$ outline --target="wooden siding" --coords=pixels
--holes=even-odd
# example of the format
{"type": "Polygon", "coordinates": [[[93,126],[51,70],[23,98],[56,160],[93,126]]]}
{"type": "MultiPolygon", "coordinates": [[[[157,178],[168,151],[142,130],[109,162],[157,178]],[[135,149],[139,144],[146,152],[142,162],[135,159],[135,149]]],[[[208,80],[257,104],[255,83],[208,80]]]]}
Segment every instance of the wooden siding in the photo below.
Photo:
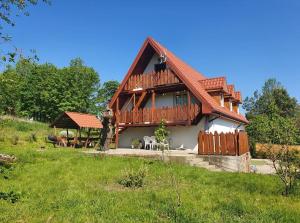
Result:
{"type": "Polygon", "coordinates": [[[142,108],[137,110],[129,111],[119,111],[119,123],[126,124],[157,124],[161,122],[161,120],[165,120],[166,124],[171,123],[180,123],[185,122],[188,124],[189,120],[194,120],[201,111],[199,105],[195,104],[191,104],[189,109],[187,105],[183,106],[170,107],[154,108],[142,108]]]}
{"type": "Polygon", "coordinates": [[[134,75],[130,76],[130,77],[126,83],[124,89],[129,91],[135,89],[139,88],[146,89],[151,88],[162,85],[168,85],[173,84],[180,83],[180,81],[174,74],[171,70],[167,69],[165,70],[157,73],[153,72],[148,74],[142,74],[134,75]]]}

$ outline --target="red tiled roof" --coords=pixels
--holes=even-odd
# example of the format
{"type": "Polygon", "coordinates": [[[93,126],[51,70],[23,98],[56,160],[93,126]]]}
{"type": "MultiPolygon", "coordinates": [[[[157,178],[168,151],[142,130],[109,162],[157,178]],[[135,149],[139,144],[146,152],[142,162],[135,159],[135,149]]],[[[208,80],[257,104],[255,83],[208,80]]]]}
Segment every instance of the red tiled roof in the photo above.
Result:
{"type": "Polygon", "coordinates": [[[166,62],[172,69],[181,80],[189,89],[197,99],[201,101],[202,105],[202,112],[205,114],[213,114],[222,115],[228,118],[239,121],[239,122],[248,123],[248,120],[244,116],[231,111],[229,109],[218,104],[213,98],[206,90],[201,81],[208,79],[201,73],[197,71],[193,68],[177,57],[170,51],[164,47],[152,38],[148,37],[144,43],[136,58],[125,77],[116,93],[113,97],[110,103],[110,108],[113,105],[118,95],[125,85],[128,79],[142,54],[146,47],[150,44],[158,55],[165,54],[167,58],[166,62]]]}
{"type": "Polygon", "coordinates": [[[92,128],[103,128],[101,121],[94,115],[88,114],[79,113],[75,112],[65,112],[77,125],[81,127],[92,128]]]}
{"type": "Polygon", "coordinates": [[[203,85],[203,87],[207,90],[221,90],[225,92],[228,92],[227,86],[226,79],[225,77],[217,77],[213,78],[210,78],[198,81],[203,85]]]}
{"type": "Polygon", "coordinates": [[[229,93],[230,93],[233,98],[235,98],[235,92],[234,85],[227,85],[229,93]]]}
{"type": "Polygon", "coordinates": [[[51,125],[52,127],[55,126],[59,128],[93,128],[98,129],[103,128],[101,121],[94,115],[89,114],[85,114],[76,112],[65,112],[59,116],[51,125]]]}
{"type": "Polygon", "coordinates": [[[235,92],[235,98],[240,102],[242,102],[242,98],[241,93],[242,92],[239,91],[235,92]]]}

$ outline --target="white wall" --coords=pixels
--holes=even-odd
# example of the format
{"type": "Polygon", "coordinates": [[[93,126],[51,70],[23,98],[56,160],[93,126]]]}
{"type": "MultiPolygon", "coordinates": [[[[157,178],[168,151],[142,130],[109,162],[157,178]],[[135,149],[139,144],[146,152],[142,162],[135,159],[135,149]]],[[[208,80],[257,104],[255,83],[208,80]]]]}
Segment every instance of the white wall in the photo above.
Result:
{"type": "MultiPolygon", "coordinates": [[[[182,146],[182,147],[186,149],[190,149],[196,152],[198,148],[198,135],[200,130],[204,130],[204,119],[205,121],[204,117],[198,124],[199,125],[189,126],[168,126],[168,130],[170,131],[170,137],[169,135],[171,149],[177,149],[182,146]]],[[[131,147],[131,142],[133,139],[138,138],[142,140],[144,136],[150,136],[154,135],[154,133],[155,127],[129,127],[119,135],[119,147],[122,148],[127,148],[131,147]]]]}
{"type": "MultiPolygon", "coordinates": [[[[167,107],[171,107],[175,106],[173,104],[174,91],[172,94],[172,92],[170,93],[160,94],[156,94],[155,97],[155,106],[156,108],[167,107]]],[[[145,106],[146,108],[150,108],[152,105],[152,100],[150,96],[145,106]]]]}
{"type": "MultiPolygon", "coordinates": [[[[213,132],[217,131],[219,133],[223,132],[224,133],[233,132],[237,129],[238,130],[245,130],[245,126],[243,125],[240,126],[240,123],[226,119],[218,118],[212,121],[213,122],[208,123],[208,130],[209,132],[213,132]]],[[[211,119],[214,117],[212,116],[209,118],[211,119]]]]}
{"type": "Polygon", "coordinates": [[[145,69],[143,73],[149,73],[153,71],[154,71],[154,64],[157,64],[159,62],[158,58],[159,60],[159,56],[156,54],[154,54],[150,61],[145,69]]]}

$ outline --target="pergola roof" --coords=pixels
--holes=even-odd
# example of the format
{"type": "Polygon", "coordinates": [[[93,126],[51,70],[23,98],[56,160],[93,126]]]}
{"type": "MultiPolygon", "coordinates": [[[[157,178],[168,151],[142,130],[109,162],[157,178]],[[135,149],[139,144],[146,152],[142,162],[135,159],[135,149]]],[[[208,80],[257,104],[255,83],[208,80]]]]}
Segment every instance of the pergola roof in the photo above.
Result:
{"type": "Polygon", "coordinates": [[[75,129],[82,128],[92,128],[99,129],[103,128],[101,121],[94,115],[88,114],[79,113],[75,112],[65,112],[59,116],[50,126],[52,127],[63,128],[75,129]]]}

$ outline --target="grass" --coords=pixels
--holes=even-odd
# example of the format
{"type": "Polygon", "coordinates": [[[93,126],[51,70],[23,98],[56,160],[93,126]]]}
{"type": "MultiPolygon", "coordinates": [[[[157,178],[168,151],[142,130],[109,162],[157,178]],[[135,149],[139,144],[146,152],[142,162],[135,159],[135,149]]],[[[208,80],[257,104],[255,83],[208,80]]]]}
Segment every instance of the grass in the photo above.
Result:
{"type": "Polygon", "coordinates": [[[166,164],[159,161],[139,158],[121,157],[112,157],[83,154],[82,150],[66,149],[54,149],[52,145],[44,145],[43,135],[50,131],[46,125],[22,123],[29,126],[30,131],[21,131],[10,125],[2,125],[7,131],[20,136],[20,142],[16,145],[12,145],[8,139],[0,143],[0,153],[5,153],[17,156],[19,160],[8,174],[8,180],[0,176],[0,191],[6,192],[13,191],[21,194],[20,200],[14,204],[4,200],[0,200],[0,222],[158,222],[299,222],[300,216],[300,195],[297,190],[289,197],[284,197],[280,195],[282,189],[279,180],[274,176],[217,172],[210,172],[206,170],[178,164],[166,164]],[[129,169],[136,171],[142,167],[147,169],[144,186],[138,189],[126,188],[118,183],[124,175],[124,171],[129,169]],[[32,131],[38,131],[38,142],[25,141],[27,134],[32,131]],[[45,146],[46,150],[39,150],[41,143],[45,146]]]}

